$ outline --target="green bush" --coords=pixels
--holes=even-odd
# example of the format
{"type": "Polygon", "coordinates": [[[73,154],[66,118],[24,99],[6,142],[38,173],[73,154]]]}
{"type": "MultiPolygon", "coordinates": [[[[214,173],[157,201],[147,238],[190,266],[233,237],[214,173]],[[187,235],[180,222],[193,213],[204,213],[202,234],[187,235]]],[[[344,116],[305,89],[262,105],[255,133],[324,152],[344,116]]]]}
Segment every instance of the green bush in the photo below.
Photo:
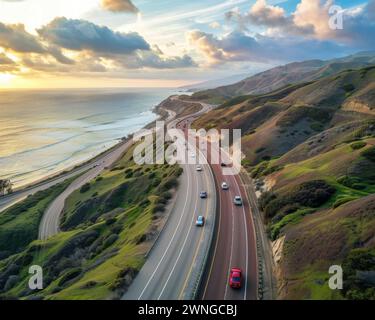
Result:
{"type": "Polygon", "coordinates": [[[371,161],[375,162],[375,146],[372,146],[361,153],[362,156],[371,161]]]}
{"type": "Polygon", "coordinates": [[[106,238],[103,244],[104,248],[107,248],[116,242],[119,238],[120,237],[116,234],[112,234],[107,238],[106,238]]]}
{"type": "Polygon", "coordinates": [[[304,207],[317,208],[327,202],[336,191],[336,189],[328,184],[322,180],[313,180],[301,184],[290,191],[284,195],[279,195],[275,194],[269,197],[266,205],[261,205],[264,211],[266,220],[268,220],[274,217],[278,214],[282,213],[283,208],[289,205],[295,205],[297,204],[304,207]]]}
{"type": "Polygon", "coordinates": [[[62,277],[59,281],[58,286],[62,287],[68,282],[76,278],[80,275],[82,271],[81,268],[75,268],[71,270],[70,270],[62,276],[62,277]]]}
{"type": "Polygon", "coordinates": [[[357,141],[359,142],[355,142],[350,145],[353,150],[357,150],[361,149],[367,145],[367,143],[363,141],[357,141]]]}
{"type": "Polygon", "coordinates": [[[362,300],[375,300],[375,288],[372,280],[375,272],[375,248],[361,248],[359,249],[353,249],[344,260],[342,265],[344,277],[344,286],[343,291],[344,295],[347,299],[362,300]]]}
{"type": "Polygon", "coordinates": [[[82,194],[87,192],[89,191],[91,187],[90,183],[87,183],[83,185],[80,190],[80,194],[81,192],[82,194]]]}
{"type": "Polygon", "coordinates": [[[333,208],[336,208],[344,204],[357,199],[356,197],[343,197],[345,198],[341,198],[335,201],[334,205],[333,203],[333,208]]]}

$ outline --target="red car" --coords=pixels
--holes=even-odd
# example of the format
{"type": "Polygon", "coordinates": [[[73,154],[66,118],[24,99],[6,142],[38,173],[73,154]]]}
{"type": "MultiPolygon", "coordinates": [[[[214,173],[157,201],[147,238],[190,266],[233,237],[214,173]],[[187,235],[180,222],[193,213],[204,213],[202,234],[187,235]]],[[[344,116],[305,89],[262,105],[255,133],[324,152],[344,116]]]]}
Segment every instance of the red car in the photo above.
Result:
{"type": "Polygon", "coordinates": [[[242,282],[242,270],[238,268],[232,268],[230,274],[229,282],[229,286],[232,288],[241,288],[242,282]]]}

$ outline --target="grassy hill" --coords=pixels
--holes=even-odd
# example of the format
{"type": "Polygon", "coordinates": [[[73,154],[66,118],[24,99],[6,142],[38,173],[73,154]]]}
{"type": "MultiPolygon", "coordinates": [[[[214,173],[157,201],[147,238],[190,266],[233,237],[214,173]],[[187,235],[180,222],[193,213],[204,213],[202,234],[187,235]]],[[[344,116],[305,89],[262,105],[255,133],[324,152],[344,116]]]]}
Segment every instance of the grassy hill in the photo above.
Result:
{"type": "MultiPolygon", "coordinates": [[[[194,126],[198,128],[241,128],[243,133],[242,148],[245,155],[244,167],[252,177],[264,185],[259,195],[259,205],[264,215],[264,220],[277,257],[277,276],[279,280],[279,294],[281,299],[375,299],[375,123],[375,66],[345,70],[340,69],[347,61],[341,61],[339,67],[336,63],[326,65],[324,71],[327,75],[316,80],[288,85],[266,94],[238,96],[229,98],[219,107],[195,122],[194,126]],[[345,285],[343,291],[331,291],[328,286],[328,268],[334,264],[342,265],[344,269],[345,285]]],[[[355,63],[362,63],[361,56],[357,56],[355,63]]]]}
{"type": "MultiPolygon", "coordinates": [[[[178,166],[158,165],[139,166],[133,162],[133,147],[113,167],[106,170],[98,177],[75,192],[67,199],[61,224],[62,232],[46,241],[37,240],[38,223],[48,202],[68,184],[55,187],[43,194],[19,204],[0,215],[0,223],[3,223],[5,218],[16,212],[18,217],[10,223],[18,225],[12,229],[7,225],[9,231],[14,230],[18,233],[13,239],[23,239],[15,251],[13,242],[1,243],[1,250],[8,253],[0,258],[0,298],[32,299],[116,299],[122,295],[144,263],[145,255],[163,224],[165,208],[172,196],[182,170],[178,166]],[[29,278],[28,267],[35,264],[43,266],[44,288],[41,292],[33,292],[28,289],[27,283],[29,278]],[[38,214],[39,219],[32,218],[34,223],[30,226],[30,216],[38,214]],[[29,204],[32,199],[35,207],[29,204]]],[[[0,237],[4,239],[7,235],[0,224],[0,237]]]]}
{"type": "MultiPolygon", "coordinates": [[[[218,108],[204,116],[195,123],[194,127],[217,128],[241,128],[243,133],[243,151],[246,155],[249,162],[254,165],[264,160],[269,160],[275,157],[279,157],[320,133],[330,129],[355,123],[359,126],[365,121],[374,117],[375,113],[373,96],[374,92],[373,87],[375,83],[375,66],[362,69],[343,71],[336,75],[331,76],[312,82],[293,85],[263,95],[239,97],[229,100],[218,108]]],[[[318,142],[323,146],[325,137],[318,142]]]]}
{"type": "Polygon", "coordinates": [[[344,70],[353,69],[357,69],[365,67],[375,63],[375,52],[364,52],[342,58],[325,61],[319,60],[313,60],[300,62],[296,62],[274,68],[260,73],[233,84],[226,86],[222,86],[214,89],[206,90],[195,93],[192,97],[193,99],[213,101],[218,101],[222,102],[231,98],[244,95],[264,94],[295,83],[314,81],[327,76],[332,75],[344,70]]]}

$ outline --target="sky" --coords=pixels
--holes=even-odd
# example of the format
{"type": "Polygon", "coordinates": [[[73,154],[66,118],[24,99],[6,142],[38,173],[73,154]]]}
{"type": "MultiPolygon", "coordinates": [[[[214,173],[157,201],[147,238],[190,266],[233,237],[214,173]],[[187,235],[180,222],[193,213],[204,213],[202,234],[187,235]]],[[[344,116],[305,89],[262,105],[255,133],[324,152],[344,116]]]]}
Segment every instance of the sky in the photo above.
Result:
{"type": "Polygon", "coordinates": [[[208,80],[218,79],[238,74],[253,74],[281,64],[312,59],[329,59],[359,52],[375,50],[375,0],[203,0],[197,1],[171,0],[0,0],[0,88],[138,87],[176,87],[208,80]]]}

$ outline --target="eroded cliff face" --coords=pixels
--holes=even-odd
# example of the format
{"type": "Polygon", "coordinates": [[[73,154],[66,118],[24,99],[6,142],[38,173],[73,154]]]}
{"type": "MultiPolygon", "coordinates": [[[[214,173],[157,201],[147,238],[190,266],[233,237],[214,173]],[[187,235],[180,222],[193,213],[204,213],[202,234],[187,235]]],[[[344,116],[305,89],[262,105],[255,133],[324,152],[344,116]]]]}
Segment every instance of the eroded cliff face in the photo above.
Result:
{"type": "Polygon", "coordinates": [[[281,262],[283,253],[283,249],[285,241],[285,236],[283,236],[272,242],[272,253],[274,261],[275,271],[275,275],[277,280],[278,288],[278,299],[282,299],[285,298],[285,293],[286,283],[285,278],[284,278],[282,273],[281,262]]]}
{"type": "Polygon", "coordinates": [[[375,115],[375,102],[374,100],[374,105],[369,105],[371,104],[367,103],[357,100],[352,100],[350,101],[349,101],[343,105],[342,109],[346,111],[351,111],[363,113],[367,113],[373,115],[375,115]]]}

